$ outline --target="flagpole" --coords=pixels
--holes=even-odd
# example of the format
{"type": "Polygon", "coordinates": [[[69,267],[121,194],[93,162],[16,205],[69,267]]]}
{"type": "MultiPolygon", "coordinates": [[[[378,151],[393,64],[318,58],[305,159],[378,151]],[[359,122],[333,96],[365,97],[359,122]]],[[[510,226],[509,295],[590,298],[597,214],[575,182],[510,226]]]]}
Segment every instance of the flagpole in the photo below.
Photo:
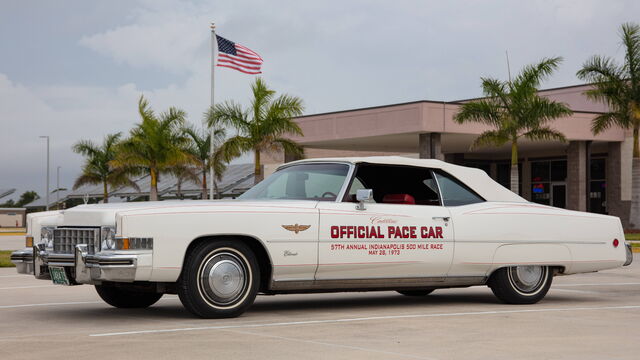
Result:
{"type": "MultiPolygon", "coordinates": [[[[211,57],[212,61],[211,66],[211,97],[210,101],[211,109],[213,109],[214,105],[215,70],[215,53],[217,46],[217,42],[215,32],[215,24],[211,22],[211,57]]],[[[209,199],[214,200],[214,171],[213,160],[214,150],[213,146],[214,138],[214,127],[212,126],[210,130],[210,150],[209,157],[210,155],[209,163],[210,167],[209,174],[209,186],[210,188],[209,199]]]]}

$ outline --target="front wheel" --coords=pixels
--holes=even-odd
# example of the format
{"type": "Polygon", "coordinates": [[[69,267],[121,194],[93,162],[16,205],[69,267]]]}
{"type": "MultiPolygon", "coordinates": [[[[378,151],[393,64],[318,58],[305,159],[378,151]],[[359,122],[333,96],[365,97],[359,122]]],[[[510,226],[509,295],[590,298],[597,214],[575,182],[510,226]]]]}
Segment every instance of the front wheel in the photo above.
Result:
{"type": "Polygon", "coordinates": [[[546,294],[551,286],[553,275],[553,271],[548,266],[528,265],[526,266],[516,266],[498,269],[491,276],[488,285],[498,299],[506,303],[513,304],[534,304],[541,300],[546,294]]]}
{"type": "Polygon", "coordinates": [[[257,260],[250,248],[241,242],[229,240],[204,242],[196,246],[187,256],[184,269],[178,284],[178,295],[185,308],[195,315],[204,318],[225,318],[238,316],[253,304],[259,288],[260,278],[259,268],[257,260]]]}
{"type": "Polygon", "coordinates": [[[156,303],[163,295],[162,293],[148,292],[137,290],[124,285],[120,286],[99,285],[95,285],[95,288],[99,296],[108,304],[114,307],[121,308],[146,308],[156,303]]]}

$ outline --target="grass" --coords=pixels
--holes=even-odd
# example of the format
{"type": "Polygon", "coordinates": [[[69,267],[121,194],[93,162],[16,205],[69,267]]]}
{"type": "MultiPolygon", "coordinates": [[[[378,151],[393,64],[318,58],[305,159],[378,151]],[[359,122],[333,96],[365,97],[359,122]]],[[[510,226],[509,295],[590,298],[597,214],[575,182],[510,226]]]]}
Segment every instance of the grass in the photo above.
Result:
{"type": "Polygon", "coordinates": [[[10,260],[10,256],[12,251],[0,251],[0,267],[15,267],[15,266],[10,260]]]}
{"type": "Polygon", "coordinates": [[[631,240],[640,241],[640,233],[626,233],[625,236],[626,240],[631,240]]]}

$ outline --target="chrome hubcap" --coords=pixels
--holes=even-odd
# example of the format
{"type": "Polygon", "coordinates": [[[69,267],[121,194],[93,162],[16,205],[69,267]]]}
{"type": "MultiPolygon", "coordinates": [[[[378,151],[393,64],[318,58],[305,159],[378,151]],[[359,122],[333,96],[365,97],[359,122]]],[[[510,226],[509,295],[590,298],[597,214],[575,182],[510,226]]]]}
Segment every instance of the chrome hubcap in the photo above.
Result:
{"type": "Polygon", "coordinates": [[[241,298],[247,286],[247,268],[244,262],[235,254],[228,252],[221,252],[207,259],[201,268],[200,279],[200,285],[204,293],[208,300],[217,305],[229,305],[241,298]]]}
{"type": "Polygon", "coordinates": [[[546,275],[546,267],[533,265],[526,266],[517,266],[509,269],[509,278],[516,289],[524,293],[529,293],[537,291],[544,282],[546,275]]]}

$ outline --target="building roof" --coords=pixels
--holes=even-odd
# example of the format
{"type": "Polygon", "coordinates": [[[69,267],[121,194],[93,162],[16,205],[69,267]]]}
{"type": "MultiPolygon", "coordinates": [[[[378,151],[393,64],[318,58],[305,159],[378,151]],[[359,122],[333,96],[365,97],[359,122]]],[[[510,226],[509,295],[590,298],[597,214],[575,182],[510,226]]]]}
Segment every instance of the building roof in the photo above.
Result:
{"type": "MultiPolygon", "coordinates": [[[[253,164],[234,164],[229,165],[221,180],[217,182],[219,191],[222,196],[235,196],[245,191],[254,184],[254,168],[253,164]]],[[[150,192],[150,178],[147,174],[133,179],[140,189],[139,191],[130,186],[125,186],[109,191],[109,202],[123,202],[128,200],[128,198],[135,198],[143,196],[148,196],[150,192]]],[[[103,198],[103,192],[102,185],[85,185],[76,190],[70,191],[60,191],[60,200],[61,202],[71,199],[81,199],[88,196],[90,198],[103,198]]],[[[160,177],[158,184],[158,194],[160,198],[174,198],[178,197],[178,179],[173,175],[169,174],[165,174],[160,177]]],[[[194,197],[198,197],[202,191],[200,183],[195,183],[189,180],[183,180],[180,185],[180,190],[181,196],[194,197]]],[[[46,206],[46,200],[41,198],[25,205],[28,208],[42,208],[46,206]]],[[[54,191],[49,195],[50,207],[55,205],[57,197],[54,191]]],[[[198,179],[201,179],[201,173],[198,173],[198,179]]]]}
{"type": "MultiPolygon", "coordinates": [[[[69,190],[62,190],[57,195],[55,190],[50,192],[49,199],[49,206],[52,207],[57,204],[57,199],[59,198],[61,202],[66,201],[68,198],[69,190]]],[[[25,205],[24,204],[25,208],[46,208],[46,198],[47,197],[43,196],[25,205]]]]}
{"type": "MultiPolygon", "coordinates": [[[[582,96],[584,91],[592,87],[590,84],[579,84],[577,85],[565,86],[553,88],[541,89],[537,92],[542,96],[551,97],[558,101],[565,102],[572,111],[579,113],[601,113],[606,112],[606,104],[598,104],[591,102],[585,102],[586,97],[582,96]]],[[[301,115],[295,118],[300,119],[308,117],[322,116],[356,111],[382,109],[390,107],[424,103],[429,103],[453,105],[458,105],[475,100],[483,99],[485,97],[476,97],[474,98],[462,99],[450,101],[438,100],[431,100],[427,99],[404,102],[341,110],[310,114],[301,115]]]]}
{"type": "Polygon", "coordinates": [[[14,188],[10,188],[12,189],[0,189],[0,199],[12,194],[17,190],[14,188]]]}

